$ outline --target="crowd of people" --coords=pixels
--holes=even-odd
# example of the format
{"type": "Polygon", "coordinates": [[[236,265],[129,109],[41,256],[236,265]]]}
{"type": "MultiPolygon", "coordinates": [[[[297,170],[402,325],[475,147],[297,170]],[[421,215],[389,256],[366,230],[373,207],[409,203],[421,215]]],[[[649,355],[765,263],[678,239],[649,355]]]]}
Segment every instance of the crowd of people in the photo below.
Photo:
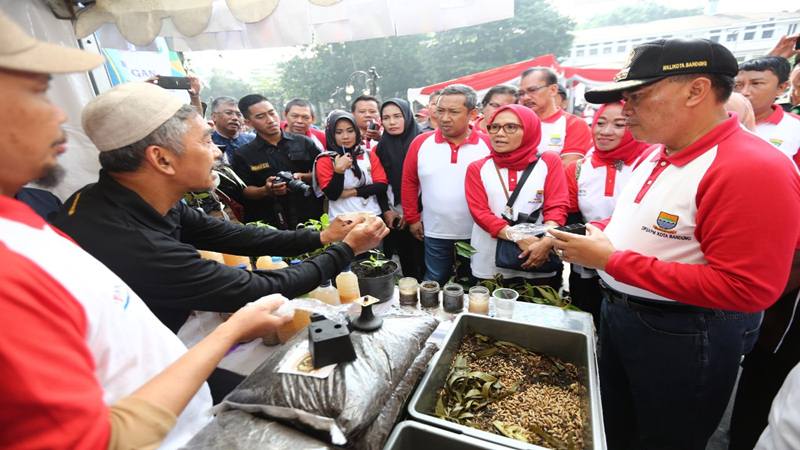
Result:
{"type": "Polygon", "coordinates": [[[467,269],[473,282],[495,279],[561,288],[567,264],[571,302],[593,315],[598,328],[600,377],[608,448],[704,449],[728,403],[744,356],[731,427],[731,448],[796,448],[800,443],[796,397],[800,343],[797,307],[800,284],[796,252],[800,245],[800,119],[789,111],[800,102],[800,66],[777,54],[739,63],[724,46],[704,40],[659,40],[640,45],[613,83],[587,91],[585,100],[600,105],[590,123],[566,111],[557,73],[539,66],[521,72],[519,87],[504,84],[489,89],[480,102],[472,87],[454,84],[432,94],[428,104],[416,113],[406,100],[358,96],[349,111],[335,110],[322,119],[308,100],[292,99],[281,111],[261,94],[215,98],[204,112],[195,83],[190,106],[150,82],[121,83],[90,101],[82,112],[82,127],[99,152],[99,181],[77,191],[56,210],[45,207],[23,188],[29,181],[57,182],[57,157],[65,150],[64,114],[46,98],[50,74],[86,71],[102,63],[99,56],[36,41],[0,14],[0,90],[10,105],[0,113],[5,164],[0,174],[1,335],[0,374],[19,383],[4,383],[0,446],[11,448],[86,448],[179,447],[210,420],[210,408],[243,379],[216,366],[233,344],[269,333],[289,319],[273,315],[281,301],[256,301],[271,292],[294,298],[331,279],[361,254],[377,246],[398,259],[403,275],[444,284],[455,275],[456,243],[466,241],[475,248],[467,269]],[[294,256],[324,247],[324,252],[299,264],[273,271],[246,271],[201,258],[198,249],[247,256],[294,256]],[[189,351],[175,335],[194,309],[234,314],[189,351]],[[318,233],[302,224],[328,213],[330,226],[318,233]],[[790,88],[792,103],[785,110],[774,100],[790,88]],[[562,226],[585,223],[585,234],[568,233],[562,226]],[[36,212],[15,198],[36,204],[36,212]],[[260,221],[272,227],[247,226],[260,221]]]}

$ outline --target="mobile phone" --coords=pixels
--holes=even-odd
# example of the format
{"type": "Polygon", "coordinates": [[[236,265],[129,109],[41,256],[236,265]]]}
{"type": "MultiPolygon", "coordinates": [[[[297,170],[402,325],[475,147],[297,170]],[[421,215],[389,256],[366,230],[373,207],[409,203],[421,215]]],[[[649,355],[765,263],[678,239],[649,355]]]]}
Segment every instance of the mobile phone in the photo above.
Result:
{"type": "Polygon", "coordinates": [[[378,124],[375,122],[371,120],[368,120],[368,130],[375,130],[378,128],[378,124]]]}
{"type": "Polygon", "coordinates": [[[798,36],[795,40],[794,50],[800,50],[800,36],[798,36]]]}
{"type": "Polygon", "coordinates": [[[571,233],[575,234],[584,235],[586,234],[586,225],[578,223],[579,224],[571,224],[554,228],[557,230],[571,233]]]}
{"type": "Polygon", "coordinates": [[[166,89],[181,90],[189,90],[191,86],[189,78],[185,77],[161,76],[159,75],[155,81],[155,83],[161,87],[166,89]]]}

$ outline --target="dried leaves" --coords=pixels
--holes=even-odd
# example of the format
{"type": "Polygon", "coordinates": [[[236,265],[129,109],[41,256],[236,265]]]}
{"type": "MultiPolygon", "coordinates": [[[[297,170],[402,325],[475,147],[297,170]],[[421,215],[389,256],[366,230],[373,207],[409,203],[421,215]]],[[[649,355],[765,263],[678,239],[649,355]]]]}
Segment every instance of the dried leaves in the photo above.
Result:
{"type": "Polygon", "coordinates": [[[573,364],[562,362],[557,358],[532,352],[512,342],[495,340],[481,334],[473,334],[465,337],[453,362],[444,386],[439,392],[434,413],[437,417],[464,425],[503,435],[521,441],[558,449],[577,449],[583,447],[583,429],[586,416],[584,412],[586,389],[580,382],[579,371],[573,364]]]}

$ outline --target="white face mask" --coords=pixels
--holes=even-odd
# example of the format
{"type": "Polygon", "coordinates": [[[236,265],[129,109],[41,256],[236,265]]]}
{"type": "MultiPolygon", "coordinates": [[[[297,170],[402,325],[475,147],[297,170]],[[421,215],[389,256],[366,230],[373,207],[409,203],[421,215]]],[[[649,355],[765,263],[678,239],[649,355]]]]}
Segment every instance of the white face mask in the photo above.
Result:
{"type": "Polygon", "coordinates": [[[221,181],[220,178],[219,173],[216,171],[212,171],[213,182],[214,182],[212,191],[213,190],[216,190],[219,186],[221,181]]]}

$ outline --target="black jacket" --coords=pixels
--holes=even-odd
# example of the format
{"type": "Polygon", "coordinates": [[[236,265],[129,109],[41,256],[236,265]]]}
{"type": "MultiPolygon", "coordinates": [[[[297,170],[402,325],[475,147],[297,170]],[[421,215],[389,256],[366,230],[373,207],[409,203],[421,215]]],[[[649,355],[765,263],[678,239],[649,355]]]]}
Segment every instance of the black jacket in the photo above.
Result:
{"type": "Polygon", "coordinates": [[[322,254],[302,264],[275,271],[245,271],[200,258],[197,249],[249,256],[273,255],[284,256],[298,255],[321,247],[319,233],[306,230],[282,231],[239,225],[209,217],[179,202],[163,217],[136,193],[119,184],[107,174],[101,171],[98,183],[86,186],[68,199],[53,224],[68,234],[82,247],[119,276],[140,296],[160,320],[174,331],[178,330],[192,310],[233,312],[245,304],[272,293],[280,293],[290,299],[308,292],[340,272],[353,258],[353,252],[345,243],[334,244],[322,254]]]}

